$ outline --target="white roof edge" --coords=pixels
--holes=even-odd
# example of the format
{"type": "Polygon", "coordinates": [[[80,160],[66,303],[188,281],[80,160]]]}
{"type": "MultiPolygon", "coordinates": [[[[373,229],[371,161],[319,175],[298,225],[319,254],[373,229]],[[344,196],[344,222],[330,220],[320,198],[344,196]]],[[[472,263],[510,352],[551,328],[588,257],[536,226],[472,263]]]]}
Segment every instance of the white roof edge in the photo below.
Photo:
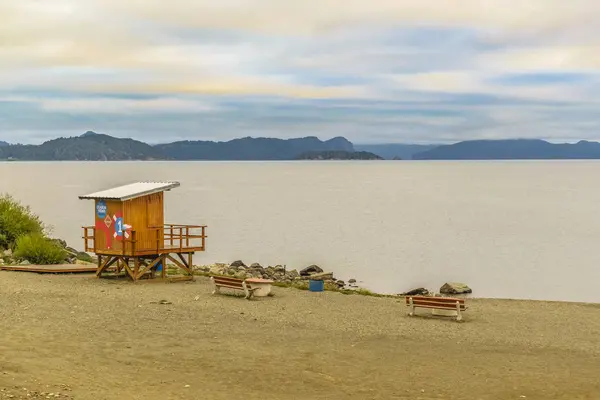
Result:
{"type": "Polygon", "coordinates": [[[165,191],[167,191],[180,186],[180,183],[175,181],[169,182],[150,182],[147,181],[143,182],[137,182],[109,189],[85,195],[80,195],[78,199],[101,199],[125,201],[131,199],[165,191]]]}

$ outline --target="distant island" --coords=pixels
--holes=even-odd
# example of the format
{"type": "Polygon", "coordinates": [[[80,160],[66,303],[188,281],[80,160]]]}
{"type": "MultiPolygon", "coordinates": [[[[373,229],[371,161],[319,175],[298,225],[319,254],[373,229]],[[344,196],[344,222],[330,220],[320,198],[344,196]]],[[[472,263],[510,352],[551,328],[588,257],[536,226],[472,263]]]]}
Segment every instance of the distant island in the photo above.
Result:
{"type": "Polygon", "coordinates": [[[439,146],[413,155],[413,159],[420,160],[483,160],[554,159],[600,159],[600,142],[580,141],[573,144],[566,143],[554,144],[543,140],[519,139],[510,139],[508,140],[481,140],[465,141],[454,144],[439,146]]]}
{"type": "Polygon", "coordinates": [[[119,138],[89,131],[79,136],[49,140],[39,145],[10,144],[5,141],[0,141],[0,160],[11,161],[109,161],[136,160],[339,160],[450,160],[567,159],[600,159],[600,142],[582,141],[572,144],[566,143],[556,144],[536,139],[474,140],[445,145],[401,144],[397,143],[381,144],[354,144],[342,136],[323,141],[314,136],[288,139],[244,137],[227,141],[181,141],[153,145],[129,138],[119,138]]]}
{"type": "Polygon", "coordinates": [[[310,152],[305,152],[296,157],[297,160],[383,160],[383,158],[375,154],[369,152],[363,151],[308,151],[310,152]]]}

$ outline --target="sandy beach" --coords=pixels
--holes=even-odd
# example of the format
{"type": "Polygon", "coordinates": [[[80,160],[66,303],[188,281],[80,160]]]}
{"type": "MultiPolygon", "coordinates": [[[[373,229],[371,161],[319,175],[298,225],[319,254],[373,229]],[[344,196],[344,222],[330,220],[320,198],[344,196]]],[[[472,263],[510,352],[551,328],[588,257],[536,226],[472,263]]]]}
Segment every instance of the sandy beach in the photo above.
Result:
{"type": "Polygon", "coordinates": [[[599,399],[600,391],[600,304],[470,299],[463,323],[435,316],[425,310],[418,311],[422,317],[410,318],[401,299],[381,298],[327,292],[317,293],[274,287],[274,296],[250,301],[231,296],[211,296],[212,287],[208,279],[200,276],[195,282],[161,283],[99,280],[90,275],[40,275],[17,272],[0,272],[0,399],[49,398],[100,399],[448,399],[502,400],[507,399],[599,399]]]}

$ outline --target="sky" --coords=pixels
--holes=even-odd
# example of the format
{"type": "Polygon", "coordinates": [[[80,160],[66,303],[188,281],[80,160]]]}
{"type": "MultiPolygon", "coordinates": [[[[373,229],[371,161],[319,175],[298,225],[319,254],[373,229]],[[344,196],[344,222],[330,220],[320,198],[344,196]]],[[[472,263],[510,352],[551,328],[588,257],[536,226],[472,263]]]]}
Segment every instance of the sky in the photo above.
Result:
{"type": "Polygon", "coordinates": [[[179,140],[228,140],[238,137],[345,137],[355,143],[447,143],[474,139],[539,138],[557,142],[600,139],[600,0],[105,0],[0,0],[0,139],[14,143],[39,143],[53,138],[79,135],[88,130],[155,143],[179,140]]]}

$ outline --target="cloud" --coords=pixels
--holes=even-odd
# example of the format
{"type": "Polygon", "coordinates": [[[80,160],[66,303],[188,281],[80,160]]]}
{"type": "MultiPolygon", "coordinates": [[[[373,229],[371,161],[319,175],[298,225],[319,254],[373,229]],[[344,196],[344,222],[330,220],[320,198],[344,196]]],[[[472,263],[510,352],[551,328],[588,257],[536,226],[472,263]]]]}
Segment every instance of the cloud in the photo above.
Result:
{"type": "Polygon", "coordinates": [[[153,140],[173,131],[178,138],[221,138],[252,135],[283,136],[317,134],[325,137],[343,135],[360,142],[387,141],[437,142],[484,137],[545,137],[553,139],[594,138],[599,119],[600,57],[599,28],[593,19],[600,14],[600,3],[586,0],[503,0],[286,0],[172,0],[168,2],[149,0],[3,0],[0,4],[0,129],[1,139],[38,140],[63,131],[77,134],[89,129],[153,140]]]}

